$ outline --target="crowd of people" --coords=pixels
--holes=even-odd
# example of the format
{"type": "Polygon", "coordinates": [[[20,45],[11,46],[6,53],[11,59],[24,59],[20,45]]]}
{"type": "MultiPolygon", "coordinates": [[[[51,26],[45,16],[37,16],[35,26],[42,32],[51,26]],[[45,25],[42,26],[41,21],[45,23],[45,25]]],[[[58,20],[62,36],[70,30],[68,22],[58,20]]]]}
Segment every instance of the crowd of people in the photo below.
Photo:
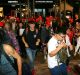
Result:
{"type": "MultiPolygon", "coordinates": [[[[75,18],[74,21],[71,17],[67,18],[59,19],[57,16],[56,18],[52,16],[48,16],[45,18],[44,18],[41,16],[26,18],[18,18],[10,16],[8,17],[1,18],[0,27],[0,60],[0,68],[2,75],[17,75],[18,72],[18,75],[22,75],[22,70],[21,72],[22,64],[21,66],[22,61],[21,56],[22,58],[25,57],[26,59],[26,55],[29,59],[29,61],[30,69],[32,73],[32,75],[36,75],[34,73],[34,65],[36,55],[38,51],[42,51],[44,55],[43,59],[48,61],[48,68],[50,69],[51,75],[60,75],[61,72],[61,75],[67,75],[67,66],[69,63],[71,57],[75,56],[80,53],[79,46],[80,48],[79,40],[80,42],[80,22],[79,15],[77,14],[75,14],[75,18]],[[11,67],[9,62],[4,54],[5,52],[11,59],[12,61],[14,57],[15,58],[17,59],[18,71],[17,73],[12,67],[11,67]],[[65,48],[66,49],[65,52],[67,55],[67,57],[65,63],[62,61],[60,61],[59,52],[63,50],[65,48]],[[7,68],[8,69],[4,69],[6,66],[7,68]],[[7,64],[8,64],[10,65],[6,65],[7,64]],[[8,67],[9,66],[9,69],[8,67]]],[[[64,55],[63,56],[64,58],[64,55]]]]}

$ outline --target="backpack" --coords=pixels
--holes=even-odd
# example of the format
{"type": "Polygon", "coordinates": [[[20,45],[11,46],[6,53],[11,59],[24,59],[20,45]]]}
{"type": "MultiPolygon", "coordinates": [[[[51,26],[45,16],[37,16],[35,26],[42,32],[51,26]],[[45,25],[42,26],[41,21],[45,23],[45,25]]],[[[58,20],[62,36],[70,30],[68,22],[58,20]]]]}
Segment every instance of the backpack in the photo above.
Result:
{"type": "Polygon", "coordinates": [[[67,49],[66,48],[62,48],[58,53],[57,55],[59,60],[59,62],[63,63],[67,63],[66,62],[68,56],[67,55],[67,49]]]}

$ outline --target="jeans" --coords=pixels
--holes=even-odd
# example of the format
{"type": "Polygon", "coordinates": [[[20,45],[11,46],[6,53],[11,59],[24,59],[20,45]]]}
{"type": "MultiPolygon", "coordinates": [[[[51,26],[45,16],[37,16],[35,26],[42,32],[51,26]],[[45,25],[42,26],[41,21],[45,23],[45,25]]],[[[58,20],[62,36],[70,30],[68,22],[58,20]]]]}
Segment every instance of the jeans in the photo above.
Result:
{"type": "Polygon", "coordinates": [[[55,67],[50,69],[51,73],[51,75],[67,75],[67,68],[65,64],[60,64],[62,65],[56,66],[55,67]]]}
{"type": "Polygon", "coordinates": [[[27,48],[26,50],[28,58],[29,58],[30,64],[29,62],[31,69],[34,68],[34,63],[36,52],[37,51],[30,48],[27,48]]]}

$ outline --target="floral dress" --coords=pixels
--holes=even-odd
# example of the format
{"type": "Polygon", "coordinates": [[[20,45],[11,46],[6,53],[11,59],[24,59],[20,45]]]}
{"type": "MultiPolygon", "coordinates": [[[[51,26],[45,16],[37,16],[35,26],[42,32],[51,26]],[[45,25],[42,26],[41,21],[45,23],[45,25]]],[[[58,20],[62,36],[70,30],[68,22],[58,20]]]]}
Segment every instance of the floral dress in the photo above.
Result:
{"type": "Polygon", "coordinates": [[[9,35],[11,42],[13,46],[17,51],[18,53],[20,49],[18,41],[16,38],[15,33],[11,31],[8,31],[7,34],[9,35]]]}

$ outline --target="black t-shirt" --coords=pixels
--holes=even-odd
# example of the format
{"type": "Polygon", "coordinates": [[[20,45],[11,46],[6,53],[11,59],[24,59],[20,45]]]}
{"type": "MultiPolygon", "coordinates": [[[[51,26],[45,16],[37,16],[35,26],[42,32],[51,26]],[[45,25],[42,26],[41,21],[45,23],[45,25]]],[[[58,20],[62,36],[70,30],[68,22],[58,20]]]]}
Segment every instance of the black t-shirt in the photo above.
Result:
{"type": "Polygon", "coordinates": [[[23,35],[24,37],[26,42],[28,43],[29,47],[30,48],[34,50],[36,49],[36,42],[38,38],[39,40],[39,35],[40,34],[36,33],[36,30],[34,31],[29,30],[28,32],[24,31],[23,35]]]}

